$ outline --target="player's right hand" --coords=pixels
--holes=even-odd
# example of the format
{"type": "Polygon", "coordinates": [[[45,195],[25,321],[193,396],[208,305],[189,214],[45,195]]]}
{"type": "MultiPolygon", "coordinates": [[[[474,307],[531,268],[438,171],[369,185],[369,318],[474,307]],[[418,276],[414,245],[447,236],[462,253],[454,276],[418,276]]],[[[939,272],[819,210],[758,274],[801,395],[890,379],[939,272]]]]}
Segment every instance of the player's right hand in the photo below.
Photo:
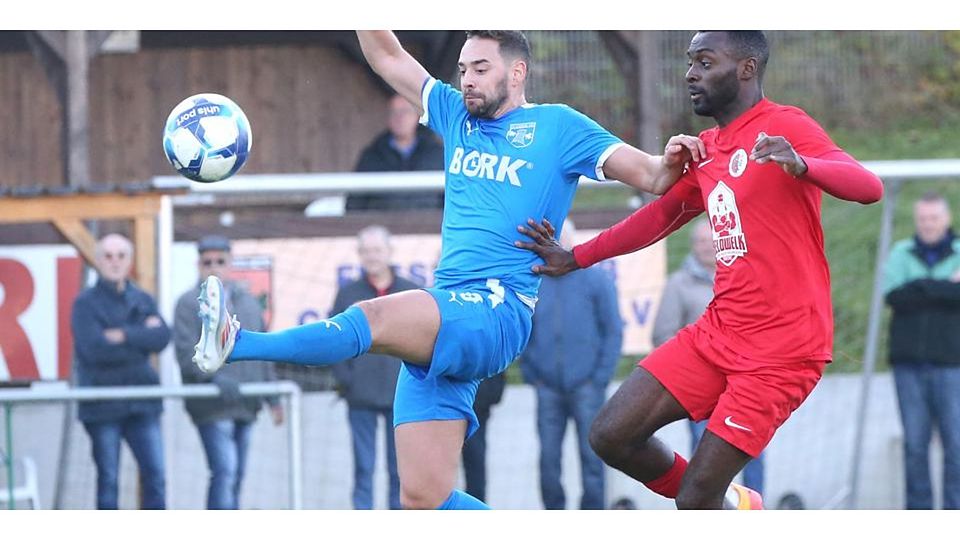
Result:
{"type": "Polygon", "coordinates": [[[665,146],[663,158],[664,165],[671,169],[682,168],[687,162],[691,161],[698,162],[706,158],[707,153],[705,145],[702,140],[695,136],[683,134],[678,134],[670,138],[665,146]]]}
{"type": "Polygon", "coordinates": [[[532,219],[527,220],[529,227],[519,226],[517,231],[531,238],[533,242],[516,241],[514,246],[532,251],[545,261],[545,265],[535,265],[531,268],[534,273],[554,277],[561,276],[580,268],[575,259],[572,251],[566,250],[560,246],[555,236],[555,230],[552,224],[545,217],[541,225],[532,219]]]}

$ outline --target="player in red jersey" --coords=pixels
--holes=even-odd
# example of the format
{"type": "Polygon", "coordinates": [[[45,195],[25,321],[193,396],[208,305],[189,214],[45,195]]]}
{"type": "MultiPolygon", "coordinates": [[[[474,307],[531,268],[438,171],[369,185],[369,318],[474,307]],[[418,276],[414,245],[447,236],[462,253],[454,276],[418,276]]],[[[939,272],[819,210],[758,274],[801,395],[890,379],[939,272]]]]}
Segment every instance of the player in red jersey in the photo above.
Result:
{"type": "Polygon", "coordinates": [[[824,252],[821,219],[821,190],[838,198],[868,204],[882,198],[882,182],[834,144],[818,124],[798,108],[776,104],[763,96],[762,79],[769,52],[764,34],[758,31],[709,31],[696,33],[689,47],[686,79],[695,114],[715,118],[717,126],[699,134],[708,152],[664,196],[569,252],[557,246],[549,222],[519,228],[534,240],[517,244],[538,253],[545,262],[533,270],[553,277],[654,244],[706,210],[710,218],[717,261],[714,298],[701,318],[645,358],[602,409],[591,428],[590,443],[603,460],[665,497],[674,498],[678,508],[763,507],[758,495],[731,483],[736,474],[769,443],[776,430],[813,390],[831,356],[833,329],[829,271],[824,252]],[[660,427],[684,418],[709,419],[707,430],[689,463],[653,436],[660,427]]]}

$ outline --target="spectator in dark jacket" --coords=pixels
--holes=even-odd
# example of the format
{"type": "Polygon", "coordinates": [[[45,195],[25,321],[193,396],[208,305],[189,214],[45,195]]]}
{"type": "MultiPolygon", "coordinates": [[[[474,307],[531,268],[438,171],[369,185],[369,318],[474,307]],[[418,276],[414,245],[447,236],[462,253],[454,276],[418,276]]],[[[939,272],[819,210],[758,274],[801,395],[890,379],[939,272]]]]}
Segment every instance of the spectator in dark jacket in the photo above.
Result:
{"type": "MultiPolygon", "coordinates": [[[[405,99],[395,94],[389,101],[387,125],[388,129],[377,137],[361,154],[355,168],[355,172],[426,171],[443,169],[443,146],[428,128],[419,125],[419,116],[415,108],[405,99]]],[[[347,201],[347,210],[371,210],[443,208],[443,192],[422,192],[418,193],[380,193],[351,195],[347,201]]]]}
{"type": "Polygon", "coordinates": [[[271,381],[276,379],[273,364],[265,362],[243,362],[227,365],[212,375],[201,372],[193,363],[194,346],[200,340],[201,324],[198,314],[200,285],[209,275],[215,275],[223,282],[228,310],[236,315],[243,327],[252,331],[265,331],[262,305],[240,283],[229,278],[229,272],[232,262],[230,242],[223,236],[207,236],[200,239],[197,245],[199,254],[198,267],[200,278],[196,286],[184,293],[176,304],[173,339],[183,382],[187,384],[214,383],[221,389],[220,398],[185,400],[185,406],[200,435],[210,472],[207,500],[207,509],[238,509],[252,427],[264,400],[269,404],[274,424],[279,425],[283,420],[283,409],[277,398],[243,397],[239,391],[239,383],[271,381]]]}
{"type": "MultiPolygon", "coordinates": [[[[353,505],[355,509],[373,509],[372,477],[376,456],[376,438],[378,418],[382,416],[385,420],[385,429],[389,483],[389,509],[401,509],[400,489],[393,430],[393,402],[401,360],[391,356],[366,354],[359,357],[333,365],[333,372],[341,394],[347,400],[349,421],[353,445],[354,469],[353,505]]],[[[343,285],[338,291],[330,316],[338,314],[357,302],[406,290],[418,288],[416,284],[397,275],[390,264],[392,252],[389,230],[380,226],[369,226],[357,234],[358,252],[363,272],[360,279],[343,285]]]]}
{"type": "Polygon", "coordinates": [[[892,309],[889,345],[889,358],[892,365],[903,429],[907,509],[933,509],[929,448],[933,429],[938,430],[943,447],[943,509],[960,509],[960,331],[960,242],[951,230],[951,215],[947,201],[938,193],[927,193],[914,203],[915,236],[901,241],[892,247],[884,268],[885,300],[892,309]]]}
{"type": "MultiPolygon", "coordinates": [[[[170,331],[159,314],[154,299],[129,280],[134,248],[128,238],[111,233],[97,243],[96,256],[99,278],[95,286],[84,291],[75,299],[71,320],[75,349],[77,385],[81,387],[141,385],[159,385],[159,377],[150,363],[150,354],[160,352],[170,340],[170,331]]],[[[145,400],[117,400],[79,403],[78,415],[91,439],[92,454],[97,470],[97,509],[118,509],[118,479],[121,439],[125,439],[138,464],[142,491],[142,507],[148,509],[165,509],[165,475],[160,420],[162,402],[158,399],[145,400]]]]}
{"type": "MultiPolygon", "coordinates": [[[[570,416],[576,424],[583,488],[580,509],[605,509],[605,483],[603,463],[590,447],[588,437],[591,423],[605,400],[607,387],[614,373],[622,346],[622,321],[619,314],[616,288],[612,279],[600,268],[588,268],[559,278],[544,277],[542,284],[529,344],[521,356],[520,366],[525,382],[534,386],[537,393],[537,424],[540,443],[540,483],[544,506],[548,509],[564,509],[567,505],[561,479],[562,442],[570,416]]],[[[569,219],[563,226],[560,243],[568,249],[572,247],[575,230],[569,219]]]]}

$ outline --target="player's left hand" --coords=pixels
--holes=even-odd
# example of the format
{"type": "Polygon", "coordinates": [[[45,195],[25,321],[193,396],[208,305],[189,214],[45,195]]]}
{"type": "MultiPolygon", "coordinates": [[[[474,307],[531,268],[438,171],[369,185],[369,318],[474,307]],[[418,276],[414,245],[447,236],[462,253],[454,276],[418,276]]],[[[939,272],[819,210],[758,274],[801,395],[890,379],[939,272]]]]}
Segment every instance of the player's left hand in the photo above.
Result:
{"type": "Polygon", "coordinates": [[[750,159],[760,164],[771,162],[778,164],[787,174],[798,177],[806,173],[808,168],[806,164],[786,139],[781,136],[770,136],[761,132],[758,136],[757,141],[751,152],[750,159]]]}
{"type": "Polygon", "coordinates": [[[665,166],[672,169],[681,168],[690,161],[698,162],[706,157],[706,149],[702,140],[695,136],[680,134],[671,137],[665,146],[663,158],[663,162],[665,166]]]}

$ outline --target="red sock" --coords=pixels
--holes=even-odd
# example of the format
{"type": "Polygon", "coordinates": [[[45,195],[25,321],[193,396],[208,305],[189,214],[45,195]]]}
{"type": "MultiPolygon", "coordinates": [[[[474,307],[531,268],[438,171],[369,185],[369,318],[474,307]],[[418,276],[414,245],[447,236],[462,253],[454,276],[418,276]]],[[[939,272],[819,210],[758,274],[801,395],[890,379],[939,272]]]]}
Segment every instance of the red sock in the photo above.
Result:
{"type": "Polygon", "coordinates": [[[675,499],[679,491],[683,475],[687,467],[687,462],[680,454],[675,453],[675,461],[669,470],[659,478],[644,483],[644,485],[652,491],[667,498],[675,499]]]}

